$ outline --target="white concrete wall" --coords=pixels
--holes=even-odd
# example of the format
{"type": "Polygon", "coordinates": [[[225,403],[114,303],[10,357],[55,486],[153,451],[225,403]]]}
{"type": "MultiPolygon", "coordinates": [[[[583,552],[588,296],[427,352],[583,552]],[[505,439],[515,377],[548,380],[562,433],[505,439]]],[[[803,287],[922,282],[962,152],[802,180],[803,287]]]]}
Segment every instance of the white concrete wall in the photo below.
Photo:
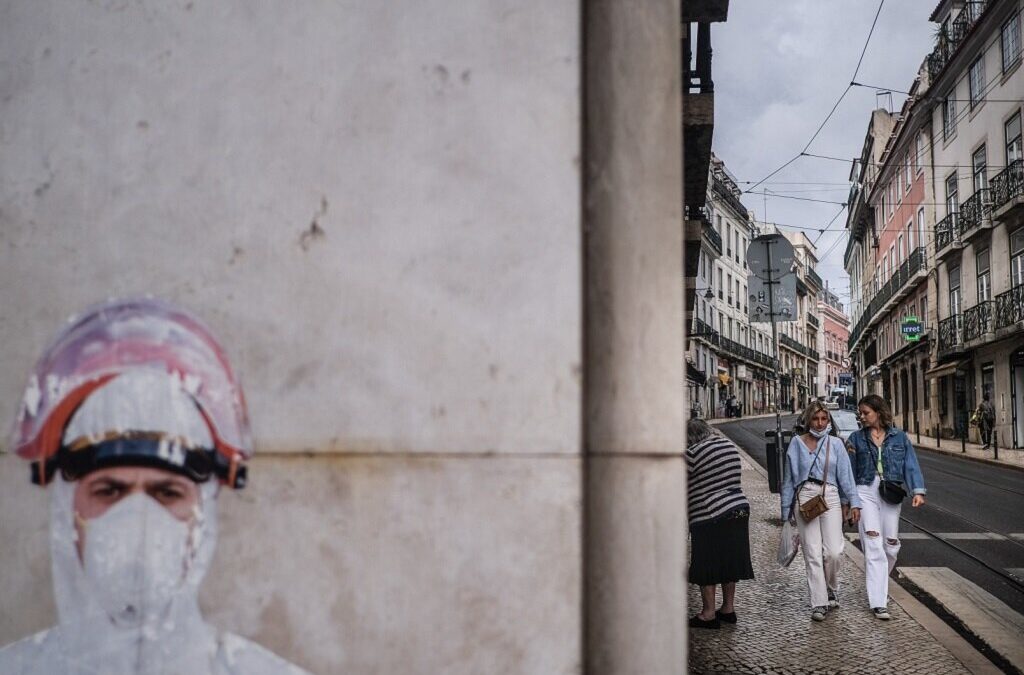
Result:
{"type": "MultiPolygon", "coordinates": [[[[259,454],[248,490],[222,496],[224,533],[203,603],[208,617],[317,672],[575,673],[581,662],[581,421],[580,10],[578,4],[523,1],[338,3],[67,2],[36,0],[0,5],[0,405],[13,416],[30,364],[62,321],[86,304],[113,295],[153,293],[196,310],[225,342],[246,386],[259,454]]],[[[0,645],[52,623],[46,545],[45,492],[30,486],[24,462],[8,455],[0,458],[0,608],[0,645]]]]}

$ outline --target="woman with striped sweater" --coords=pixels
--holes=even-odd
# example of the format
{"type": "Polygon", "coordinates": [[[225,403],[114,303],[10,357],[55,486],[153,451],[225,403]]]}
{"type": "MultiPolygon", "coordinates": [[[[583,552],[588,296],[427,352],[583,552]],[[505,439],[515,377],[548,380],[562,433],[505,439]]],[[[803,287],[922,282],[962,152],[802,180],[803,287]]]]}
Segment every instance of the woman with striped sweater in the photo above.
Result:
{"type": "Polygon", "coordinates": [[[689,620],[690,627],[718,629],[721,621],[737,623],[734,601],[737,580],[754,579],[750,557],[748,527],[750,506],[741,489],[741,462],[738,450],[734,444],[700,419],[691,419],[687,426],[688,511],[691,542],[691,559],[688,577],[690,582],[701,586],[702,610],[689,620]],[[722,607],[715,610],[716,585],[722,585],[722,607]]]}

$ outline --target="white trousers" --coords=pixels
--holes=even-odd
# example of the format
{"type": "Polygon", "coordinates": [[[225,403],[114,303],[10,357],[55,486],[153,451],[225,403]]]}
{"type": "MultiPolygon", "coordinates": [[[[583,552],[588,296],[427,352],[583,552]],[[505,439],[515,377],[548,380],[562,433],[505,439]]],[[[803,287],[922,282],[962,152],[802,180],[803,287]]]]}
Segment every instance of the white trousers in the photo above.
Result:
{"type": "MultiPolygon", "coordinates": [[[[828,606],[827,589],[837,590],[838,576],[844,544],[841,504],[837,488],[829,483],[825,491],[825,499],[829,509],[809,523],[805,522],[798,509],[795,515],[804,559],[811,607],[828,606]]],[[[804,483],[798,494],[798,503],[802,504],[821,492],[821,486],[813,483],[804,483]]]]}
{"type": "Polygon", "coordinates": [[[878,491],[879,479],[877,475],[869,486],[858,485],[857,489],[862,505],[859,527],[859,532],[862,549],[865,559],[867,593],[870,607],[887,607],[889,575],[894,568],[901,545],[898,536],[901,505],[892,505],[882,499],[878,491]],[[874,536],[866,533],[873,532],[874,536]]]}

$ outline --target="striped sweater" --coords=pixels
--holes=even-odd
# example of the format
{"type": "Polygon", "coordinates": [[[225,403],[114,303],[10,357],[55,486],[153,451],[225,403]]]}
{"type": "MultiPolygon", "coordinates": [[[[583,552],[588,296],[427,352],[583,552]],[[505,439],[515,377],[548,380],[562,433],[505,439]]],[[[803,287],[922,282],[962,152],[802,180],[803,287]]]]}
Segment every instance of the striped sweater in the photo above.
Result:
{"type": "Polygon", "coordinates": [[[690,526],[710,523],[741,507],[749,510],[749,504],[741,490],[741,460],[735,445],[728,439],[715,435],[689,447],[685,453],[688,472],[688,514],[690,526]]]}

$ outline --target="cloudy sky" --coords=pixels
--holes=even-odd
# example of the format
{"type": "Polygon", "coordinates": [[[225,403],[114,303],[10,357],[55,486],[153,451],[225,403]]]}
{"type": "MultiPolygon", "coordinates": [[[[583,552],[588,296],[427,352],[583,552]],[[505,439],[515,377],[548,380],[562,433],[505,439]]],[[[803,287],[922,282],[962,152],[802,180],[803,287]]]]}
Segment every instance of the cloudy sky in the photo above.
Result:
{"type": "MultiPolygon", "coordinates": [[[[714,149],[745,190],[802,151],[851,80],[879,5],[879,0],[731,0],[727,23],[712,25],[713,73],[716,97],[714,149]]],[[[934,25],[927,20],[937,0],[885,0],[856,79],[872,87],[852,87],[807,152],[849,159],[859,155],[872,108],[890,106],[888,98],[876,97],[876,87],[907,91],[932,45],[934,25]]],[[[802,157],[753,191],[767,191],[797,197],[844,203],[848,197],[850,161],[835,161],[802,157]]],[[[824,228],[842,206],[745,193],[742,201],[762,220],[804,228],[824,228]]],[[[807,231],[822,258],[817,271],[847,302],[849,282],[842,261],[846,240],[844,211],[821,237],[817,231],[807,231]]],[[[898,110],[906,96],[893,92],[891,109],[898,110]]]]}

